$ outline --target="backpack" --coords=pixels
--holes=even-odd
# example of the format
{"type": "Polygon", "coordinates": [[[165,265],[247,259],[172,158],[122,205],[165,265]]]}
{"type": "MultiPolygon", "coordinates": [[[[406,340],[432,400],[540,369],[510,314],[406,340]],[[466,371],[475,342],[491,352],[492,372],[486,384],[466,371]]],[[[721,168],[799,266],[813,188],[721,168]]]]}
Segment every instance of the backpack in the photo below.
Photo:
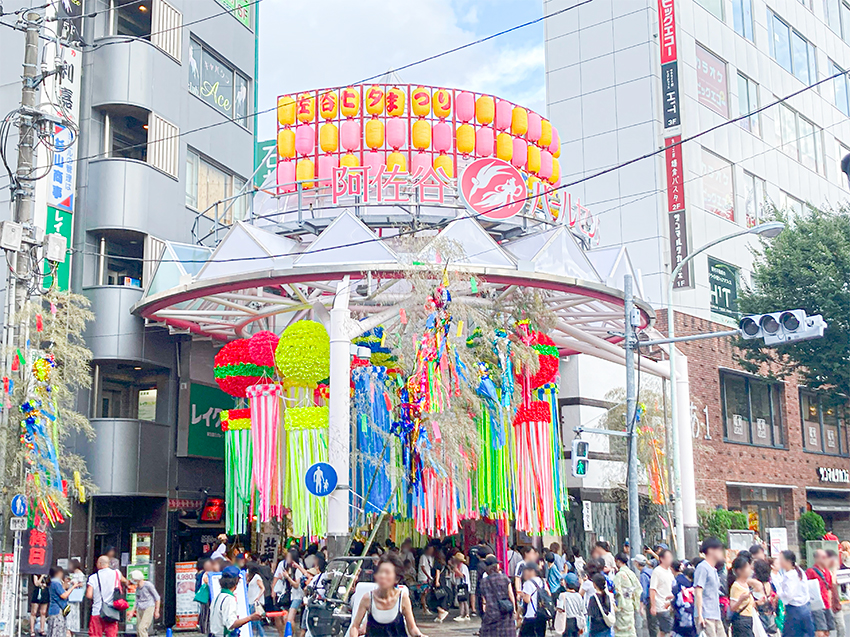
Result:
{"type": "Polygon", "coordinates": [[[554,601],[549,591],[532,581],[537,590],[536,600],[536,604],[532,604],[537,618],[543,618],[547,621],[554,619],[556,614],[554,601]]]}

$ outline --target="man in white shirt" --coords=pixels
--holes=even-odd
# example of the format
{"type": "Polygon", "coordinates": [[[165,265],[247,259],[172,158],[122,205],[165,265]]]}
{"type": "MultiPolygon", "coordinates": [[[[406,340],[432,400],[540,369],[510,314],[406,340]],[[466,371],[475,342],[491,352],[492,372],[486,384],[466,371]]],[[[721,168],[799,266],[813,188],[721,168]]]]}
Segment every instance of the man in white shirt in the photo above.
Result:
{"type": "Polygon", "coordinates": [[[99,557],[96,564],[97,571],[87,579],[86,597],[92,601],[91,616],[88,632],[90,637],[117,637],[118,627],[118,622],[101,616],[103,604],[111,605],[113,601],[114,589],[120,581],[118,571],[109,568],[110,558],[104,555],[99,557]]]}
{"type": "Polygon", "coordinates": [[[214,559],[225,558],[225,555],[227,546],[228,536],[225,534],[220,534],[217,538],[219,544],[212,554],[210,559],[214,559]]]}
{"type": "Polygon", "coordinates": [[[673,555],[669,549],[661,549],[658,554],[659,564],[653,571],[650,583],[650,612],[656,617],[658,624],[658,637],[665,637],[671,633],[673,628],[673,614],[670,608],[670,603],[673,598],[672,591],[675,577],[671,569],[673,555]]]}
{"type": "Polygon", "coordinates": [[[210,610],[210,634],[216,637],[229,637],[242,626],[252,621],[260,621],[262,614],[255,612],[243,618],[238,617],[236,600],[234,592],[240,580],[240,572],[237,566],[229,566],[224,569],[220,579],[221,591],[212,603],[210,610]]]}
{"type": "Polygon", "coordinates": [[[420,558],[417,573],[417,579],[420,588],[421,602],[422,608],[426,615],[432,614],[427,607],[426,602],[427,594],[433,578],[434,560],[434,546],[428,545],[420,558]]]}

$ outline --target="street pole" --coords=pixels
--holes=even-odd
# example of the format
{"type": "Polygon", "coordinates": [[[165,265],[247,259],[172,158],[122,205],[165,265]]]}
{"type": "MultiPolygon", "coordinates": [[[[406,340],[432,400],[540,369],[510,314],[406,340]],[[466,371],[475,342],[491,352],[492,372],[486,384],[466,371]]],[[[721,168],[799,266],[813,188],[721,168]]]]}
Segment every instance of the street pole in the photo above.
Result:
{"type": "MultiPolygon", "coordinates": [[[[637,402],[637,392],[635,374],[635,351],[637,347],[635,311],[633,300],[633,281],[632,276],[627,274],[624,278],[625,346],[626,388],[626,430],[628,434],[628,474],[627,478],[628,496],[630,552],[632,556],[639,554],[642,546],[639,510],[638,477],[638,442],[636,416],[637,402]]],[[[633,562],[632,567],[636,568],[633,562]]]]}

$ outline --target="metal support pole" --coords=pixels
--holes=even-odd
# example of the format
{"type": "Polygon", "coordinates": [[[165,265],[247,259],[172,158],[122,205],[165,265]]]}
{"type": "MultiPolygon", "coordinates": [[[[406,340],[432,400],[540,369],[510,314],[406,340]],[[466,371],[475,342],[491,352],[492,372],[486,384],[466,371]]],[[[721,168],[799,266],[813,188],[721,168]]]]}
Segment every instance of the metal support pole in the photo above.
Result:
{"type": "Polygon", "coordinates": [[[635,351],[637,347],[635,328],[638,322],[633,301],[633,280],[631,275],[624,275],[625,340],[626,392],[626,430],[629,434],[628,479],[629,538],[632,555],[638,554],[642,546],[642,541],[640,525],[638,483],[638,440],[636,423],[637,391],[635,373],[635,351]]]}

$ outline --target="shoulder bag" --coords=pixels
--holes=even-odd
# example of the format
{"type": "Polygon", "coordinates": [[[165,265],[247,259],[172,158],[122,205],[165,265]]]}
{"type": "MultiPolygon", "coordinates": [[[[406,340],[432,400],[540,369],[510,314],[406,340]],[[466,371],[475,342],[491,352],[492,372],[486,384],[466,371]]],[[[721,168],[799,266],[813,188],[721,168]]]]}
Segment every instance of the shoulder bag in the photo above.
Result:
{"type": "MultiPolygon", "coordinates": [[[[605,623],[609,628],[614,626],[616,619],[615,613],[611,609],[607,614],[604,610],[597,594],[593,595],[595,601],[603,618],[605,623]]],[[[609,606],[610,604],[610,596],[609,598],[609,606]]]]}
{"type": "Polygon", "coordinates": [[[101,604],[100,615],[101,619],[111,622],[116,622],[120,621],[120,611],[113,603],[107,603],[103,595],[100,571],[95,574],[101,599],[101,604]]]}

